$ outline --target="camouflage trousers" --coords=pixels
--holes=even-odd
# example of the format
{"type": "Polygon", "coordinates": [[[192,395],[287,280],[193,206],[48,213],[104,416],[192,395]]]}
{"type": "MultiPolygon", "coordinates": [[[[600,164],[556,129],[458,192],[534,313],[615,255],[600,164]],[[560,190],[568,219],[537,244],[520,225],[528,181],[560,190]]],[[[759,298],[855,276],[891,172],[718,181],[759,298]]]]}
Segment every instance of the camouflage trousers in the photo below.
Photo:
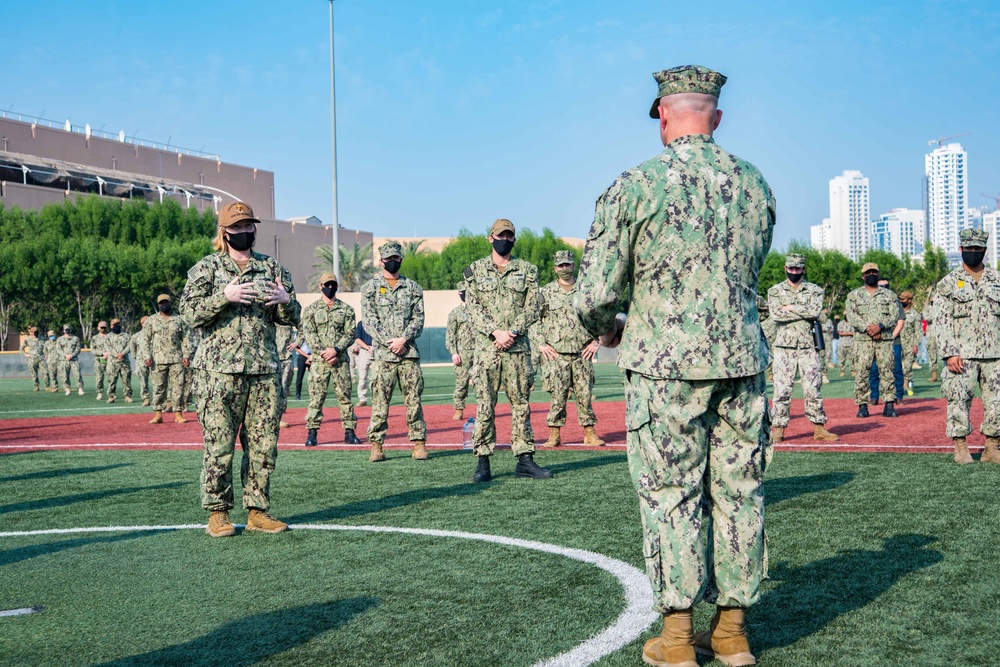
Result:
{"type": "Polygon", "coordinates": [[[421,397],[424,385],[423,377],[418,361],[413,359],[403,359],[398,362],[372,361],[371,400],[371,414],[367,437],[369,443],[383,445],[388,428],[387,419],[392,396],[395,386],[399,384],[405,406],[409,441],[426,441],[426,425],[423,415],[421,397]]]}
{"type": "Polygon", "coordinates": [[[570,390],[572,389],[576,401],[579,425],[586,427],[595,425],[597,421],[592,408],[592,391],[594,383],[593,361],[582,357],[580,353],[560,354],[556,360],[547,359],[543,360],[543,383],[551,395],[550,408],[546,421],[549,427],[562,427],[566,424],[567,412],[566,408],[570,390]]]}
{"type": "Polygon", "coordinates": [[[61,373],[61,366],[58,360],[53,361],[45,361],[51,386],[55,388],[59,388],[61,373]]]}
{"type": "Polygon", "coordinates": [[[831,335],[825,334],[823,335],[824,345],[824,349],[822,352],[822,360],[823,374],[826,374],[826,370],[831,362],[831,357],[833,350],[832,343],[833,345],[833,339],[831,335]]]}
{"type": "Polygon", "coordinates": [[[104,393],[106,386],[105,378],[106,376],[108,361],[95,355],[94,361],[95,381],[95,390],[99,393],[104,393]]]}
{"type": "Polygon", "coordinates": [[[28,357],[28,363],[32,376],[34,388],[39,388],[41,381],[47,389],[50,385],[50,380],[48,367],[42,358],[35,356],[28,357]]]}
{"type": "Polygon", "coordinates": [[[340,416],[343,428],[353,430],[356,426],[356,419],[352,397],[352,384],[349,366],[346,359],[340,359],[336,365],[331,365],[317,355],[311,365],[311,373],[308,386],[309,398],[309,404],[306,419],[306,429],[319,429],[322,423],[323,415],[322,409],[327,397],[331,378],[335,395],[339,404],[340,416]]]}
{"type": "Polygon", "coordinates": [[[855,351],[853,360],[855,385],[854,389],[856,405],[867,405],[870,399],[871,389],[869,376],[871,367],[874,360],[878,368],[880,384],[890,389],[885,392],[884,403],[890,403],[895,401],[894,380],[893,370],[895,359],[891,340],[873,341],[866,335],[862,335],[855,343],[855,351]]]}
{"type": "Polygon", "coordinates": [[[823,405],[821,393],[823,372],[821,355],[814,348],[798,348],[774,347],[774,376],[773,385],[774,389],[773,400],[774,404],[773,425],[779,428],[786,428],[790,420],[790,403],[796,371],[801,374],[803,391],[805,400],[805,417],[814,424],[825,424],[827,420],[823,405]]]}
{"type": "Polygon", "coordinates": [[[474,353],[470,350],[458,352],[462,363],[454,367],[455,377],[455,386],[453,394],[453,406],[456,410],[460,411],[464,410],[470,386],[473,382],[474,368],[474,353]]]}
{"type": "Polygon", "coordinates": [[[60,363],[60,373],[65,389],[71,388],[71,376],[77,380],[77,386],[82,389],[84,386],[83,378],[78,359],[69,361],[63,360],[60,363]]]}
{"type": "Polygon", "coordinates": [[[931,371],[937,370],[939,362],[939,357],[938,346],[935,337],[928,328],[927,337],[927,353],[928,363],[931,371]]]}
{"type": "Polygon", "coordinates": [[[964,437],[970,434],[972,430],[969,413],[976,387],[980,388],[985,415],[980,431],[986,437],[1000,437],[1000,360],[975,360],[963,359],[963,372],[958,374],[952,372],[945,366],[942,378],[942,392],[947,400],[946,434],[948,438],[964,437]]]}
{"type": "Polygon", "coordinates": [[[150,398],[150,368],[146,367],[144,363],[136,362],[136,370],[135,370],[139,384],[141,397],[144,401],[150,398]]]}
{"type": "Polygon", "coordinates": [[[761,580],[766,576],[763,477],[770,449],[770,424],[764,375],[727,379],[691,381],[650,378],[631,371],[626,373],[626,412],[627,446],[630,473],[638,495],[644,535],[644,553],[647,571],[656,602],[654,609],[661,613],[689,608],[701,599],[723,606],[749,607],[759,601],[761,580]]]}
{"type": "Polygon", "coordinates": [[[183,407],[184,369],[182,362],[168,364],[164,363],[157,363],[150,371],[153,390],[153,407],[155,411],[163,411],[169,402],[175,412],[181,412],[183,407]]]}
{"type": "Polygon", "coordinates": [[[293,376],[293,365],[291,357],[280,361],[280,380],[286,397],[288,396],[291,388],[291,384],[293,376]]]}
{"type": "Polygon", "coordinates": [[[250,375],[224,374],[197,368],[199,388],[198,412],[203,431],[204,445],[203,469],[201,475],[201,501],[204,508],[210,510],[230,510],[234,505],[232,466],[236,439],[239,434],[242,447],[241,478],[244,508],[266,510],[270,507],[269,487],[270,477],[275,467],[280,418],[286,402],[278,374],[250,375]]]}
{"type": "Polygon", "coordinates": [[[106,378],[109,398],[116,397],[118,379],[122,380],[124,394],[127,398],[132,396],[132,390],[129,379],[129,364],[127,358],[123,361],[119,361],[116,357],[109,359],[108,364],[106,378]]]}
{"type": "Polygon", "coordinates": [[[477,405],[473,437],[474,453],[479,456],[491,456],[496,444],[495,408],[500,387],[504,387],[511,407],[512,453],[516,456],[534,451],[534,437],[530,421],[529,385],[534,375],[530,354],[526,352],[502,352],[494,348],[490,350],[476,350],[475,374],[477,405]]]}
{"type": "Polygon", "coordinates": [[[854,345],[852,337],[845,337],[841,336],[838,351],[838,366],[841,372],[847,374],[849,364],[853,370],[853,363],[854,345]]]}
{"type": "MultiPolygon", "coordinates": [[[[538,346],[532,343],[531,348],[530,358],[532,370],[528,383],[529,393],[534,387],[536,376],[534,369],[539,369],[543,368],[542,361],[542,355],[538,346]]],[[[542,373],[542,384],[541,389],[544,391],[549,391],[546,378],[544,373],[542,373]]]]}
{"type": "Polygon", "coordinates": [[[916,357],[916,353],[913,349],[913,345],[901,345],[901,361],[904,381],[903,382],[904,391],[906,391],[909,387],[912,381],[912,367],[916,357]]]}

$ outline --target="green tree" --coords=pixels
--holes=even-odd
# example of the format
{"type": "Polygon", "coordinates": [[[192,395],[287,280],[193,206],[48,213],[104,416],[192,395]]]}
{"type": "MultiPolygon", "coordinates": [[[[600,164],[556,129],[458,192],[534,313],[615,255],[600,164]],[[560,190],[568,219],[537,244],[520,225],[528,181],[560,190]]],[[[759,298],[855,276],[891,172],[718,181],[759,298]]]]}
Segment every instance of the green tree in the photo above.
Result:
{"type": "MultiPolygon", "coordinates": [[[[338,290],[346,292],[355,292],[368,280],[375,275],[376,271],[372,256],[372,244],[361,245],[355,242],[350,249],[340,246],[339,251],[340,279],[338,283],[338,290]]],[[[318,291],[319,287],[319,278],[324,272],[333,272],[332,247],[328,245],[317,246],[313,254],[320,260],[313,265],[315,271],[310,280],[311,288],[318,291]]]]}

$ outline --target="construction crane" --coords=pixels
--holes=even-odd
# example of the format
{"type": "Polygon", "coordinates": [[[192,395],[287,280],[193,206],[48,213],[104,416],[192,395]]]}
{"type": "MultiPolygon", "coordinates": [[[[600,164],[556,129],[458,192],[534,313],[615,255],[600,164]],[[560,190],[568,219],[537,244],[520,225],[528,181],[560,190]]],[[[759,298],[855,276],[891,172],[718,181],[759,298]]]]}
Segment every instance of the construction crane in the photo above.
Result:
{"type": "Polygon", "coordinates": [[[994,201],[996,206],[995,210],[1000,210],[1000,193],[994,195],[990,195],[981,193],[981,195],[990,199],[994,201]]]}
{"type": "Polygon", "coordinates": [[[937,139],[933,139],[928,142],[929,147],[937,144],[938,148],[942,147],[945,142],[953,139],[973,134],[973,132],[966,132],[961,134],[945,137],[941,137],[937,139]]]}

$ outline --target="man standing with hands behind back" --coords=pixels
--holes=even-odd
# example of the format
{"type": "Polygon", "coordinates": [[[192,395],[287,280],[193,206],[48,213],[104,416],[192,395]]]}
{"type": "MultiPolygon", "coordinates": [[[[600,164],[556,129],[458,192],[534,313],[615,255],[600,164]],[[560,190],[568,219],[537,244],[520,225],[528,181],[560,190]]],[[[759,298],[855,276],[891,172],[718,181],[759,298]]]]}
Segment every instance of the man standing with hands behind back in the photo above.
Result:
{"type": "Polygon", "coordinates": [[[664,152],[621,175],[599,198],[583,258],[575,306],[582,324],[606,346],[619,345],[619,365],[626,370],[626,420],[629,467],[640,502],[647,570],[658,610],[664,617],[662,633],[644,644],[643,661],[659,667],[697,667],[696,651],[731,666],[755,664],[745,631],[745,610],[759,600],[764,576],[763,477],[770,437],[764,370],[769,359],[756,304],[759,272],[770,247],[775,219],[775,200],[758,168],[720,148],[711,137],[723,118],[716,104],[726,76],[701,66],[685,66],[653,73],[660,88],[649,115],[658,120],[664,152]],[[709,631],[693,635],[692,606],[703,599],[718,605],[709,631]],[[630,295],[627,324],[621,332],[615,318],[625,294],[630,295]]]}

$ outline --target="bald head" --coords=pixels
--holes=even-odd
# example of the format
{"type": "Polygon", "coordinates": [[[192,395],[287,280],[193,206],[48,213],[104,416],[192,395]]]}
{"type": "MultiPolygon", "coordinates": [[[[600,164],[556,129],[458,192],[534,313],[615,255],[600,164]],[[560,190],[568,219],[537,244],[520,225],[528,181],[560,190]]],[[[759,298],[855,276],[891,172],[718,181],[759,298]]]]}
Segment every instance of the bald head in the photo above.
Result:
{"type": "Polygon", "coordinates": [[[691,134],[705,134],[711,136],[721,121],[722,113],[718,108],[718,97],[703,93],[680,93],[661,97],[659,104],[660,128],[661,138],[664,145],[679,137],[691,134]]]}

